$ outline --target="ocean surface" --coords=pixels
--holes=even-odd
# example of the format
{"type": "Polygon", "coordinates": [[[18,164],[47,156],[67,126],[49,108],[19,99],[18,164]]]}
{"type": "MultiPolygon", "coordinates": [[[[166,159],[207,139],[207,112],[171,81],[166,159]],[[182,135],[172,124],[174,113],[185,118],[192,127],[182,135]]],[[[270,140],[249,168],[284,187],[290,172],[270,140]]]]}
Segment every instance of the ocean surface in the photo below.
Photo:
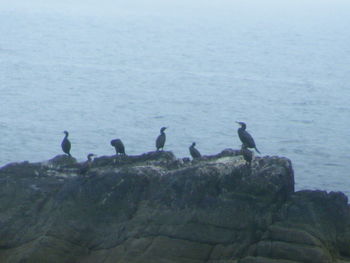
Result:
{"type": "Polygon", "coordinates": [[[35,1],[2,0],[0,6],[0,165],[27,160],[33,162],[46,160],[62,153],[60,145],[64,130],[69,131],[72,144],[72,156],[84,161],[90,151],[100,156],[114,154],[110,139],[121,138],[125,145],[127,154],[141,154],[155,149],[155,140],[162,126],[168,126],[165,150],[171,150],[179,157],[189,156],[188,148],[194,140],[202,154],[215,154],[226,148],[240,148],[236,121],[245,121],[263,156],[284,155],[292,160],[295,172],[296,189],[317,189],[350,193],[350,3],[346,1],[264,1],[156,1],[134,0],[127,3],[120,1],[66,1],[35,1]]]}

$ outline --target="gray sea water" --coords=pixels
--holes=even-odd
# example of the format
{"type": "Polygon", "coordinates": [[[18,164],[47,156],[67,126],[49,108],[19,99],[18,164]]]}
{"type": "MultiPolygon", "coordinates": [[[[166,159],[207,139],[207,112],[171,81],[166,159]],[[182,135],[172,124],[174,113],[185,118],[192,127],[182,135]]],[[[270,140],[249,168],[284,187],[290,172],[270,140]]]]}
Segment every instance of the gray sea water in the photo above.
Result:
{"type": "Polygon", "coordinates": [[[263,155],[276,155],[288,157],[293,161],[297,189],[317,189],[350,193],[350,142],[349,138],[350,110],[350,3],[338,0],[332,1],[230,1],[226,0],[212,1],[156,1],[134,0],[127,3],[106,0],[66,1],[38,1],[2,0],[0,6],[0,134],[0,165],[26,160],[34,162],[50,159],[61,152],[60,144],[65,130],[69,130],[73,156],[82,161],[90,151],[98,155],[111,155],[115,152],[109,144],[111,139],[122,138],[128,154],[138,154],[156,149],[154,143],[161,126],[169,126],[165,150],[171,150],[179,157],[189,156],[188,148],[194,140],[202,154],[215,154],[226,148],[240,148],[236,121],[244,121],[263,155]]]}

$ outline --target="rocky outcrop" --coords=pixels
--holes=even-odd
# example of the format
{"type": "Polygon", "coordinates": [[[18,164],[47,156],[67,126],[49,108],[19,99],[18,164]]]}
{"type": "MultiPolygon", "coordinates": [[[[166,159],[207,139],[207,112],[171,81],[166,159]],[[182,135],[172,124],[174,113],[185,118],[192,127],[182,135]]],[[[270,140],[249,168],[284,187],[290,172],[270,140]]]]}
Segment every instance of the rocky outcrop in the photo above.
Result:
{"type": "Polygon", "coordinates": [[[79,175],[80,164],[65,156],[59,156],[47,162],[31,164],[27,162],[8,165],[0,169],[0,262],[7,263],[27,262],[34,263],[113,263],[171,262],[196,263],[301,263],[350,262],[350,210],[346,196],[341,193],[328,193],[320,191],[294,191],[294,177],[291,163],[287,158],[273,157],[256,158],[250,169],[244,162],[238,151],[228,149],[217,155],[204,157],[200,160],[178,159],[170,152],[153,152],[137,156],[103,157],[97,159],[86,175],[79,175]]]}

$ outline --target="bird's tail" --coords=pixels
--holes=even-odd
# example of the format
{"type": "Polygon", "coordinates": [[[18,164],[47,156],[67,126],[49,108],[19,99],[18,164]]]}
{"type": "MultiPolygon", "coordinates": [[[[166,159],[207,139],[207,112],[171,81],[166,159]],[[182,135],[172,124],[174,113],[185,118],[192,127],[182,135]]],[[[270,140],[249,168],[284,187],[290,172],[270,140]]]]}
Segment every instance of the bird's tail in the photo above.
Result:
{"type": "Polygon", "coordinates": [[[259,150],[258,151],[257,147],[253,148],[260,154],[261,154],[259,150]]]}

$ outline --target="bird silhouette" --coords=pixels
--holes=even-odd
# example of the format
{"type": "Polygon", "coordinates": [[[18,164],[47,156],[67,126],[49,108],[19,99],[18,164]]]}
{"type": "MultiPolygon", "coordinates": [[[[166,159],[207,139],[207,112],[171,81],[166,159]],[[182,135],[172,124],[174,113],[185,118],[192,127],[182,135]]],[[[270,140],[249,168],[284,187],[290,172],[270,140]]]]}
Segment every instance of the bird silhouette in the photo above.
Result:
{"type": "Polygon", "coordinates": [[[193,159],[196,159],[201,158],[201,154],[200,153],[195,147],[196,143],[194,141],[191,146],[189,148],[190,153],[193,159]]]}
{"type": "Polygon", "coordinates": [[[126,155],[125,152],[125,148],[123,142],[119,139],[113,139],[112,141],[111,139],[110,145],[114,147],[116,151],[116,155],[126,155]]]}
{"type": "Polygon", "coordinates": [[[71,157],[70,151],[71,149],[71,144],[68,138],[69,133],[66,131],[64,131],[65,136],[63,140],[62,139],[61,147],[64,153],[69,154],[67,155],[71,157]]]}
{"type": "Polygon", "coordinates": [[[166,128],[167,130],[167,127],[162,127],[160,130],[160,135],[157,137],[156,142],[156,147],[158,152],[161,148],[163,150],[165,144],[166,138],[166,134],[164,132],[166,128]]]}
{"type": "Polygon", "coordinates": [[[246,124],[243,122],[237,122],[237,123],[242,126],[238,129],[238,135],[242,143],[248,148],[254,148],[260,155],[260,151],[257,148],[255,142],[253,138],[246,130],[246,124]]]}

